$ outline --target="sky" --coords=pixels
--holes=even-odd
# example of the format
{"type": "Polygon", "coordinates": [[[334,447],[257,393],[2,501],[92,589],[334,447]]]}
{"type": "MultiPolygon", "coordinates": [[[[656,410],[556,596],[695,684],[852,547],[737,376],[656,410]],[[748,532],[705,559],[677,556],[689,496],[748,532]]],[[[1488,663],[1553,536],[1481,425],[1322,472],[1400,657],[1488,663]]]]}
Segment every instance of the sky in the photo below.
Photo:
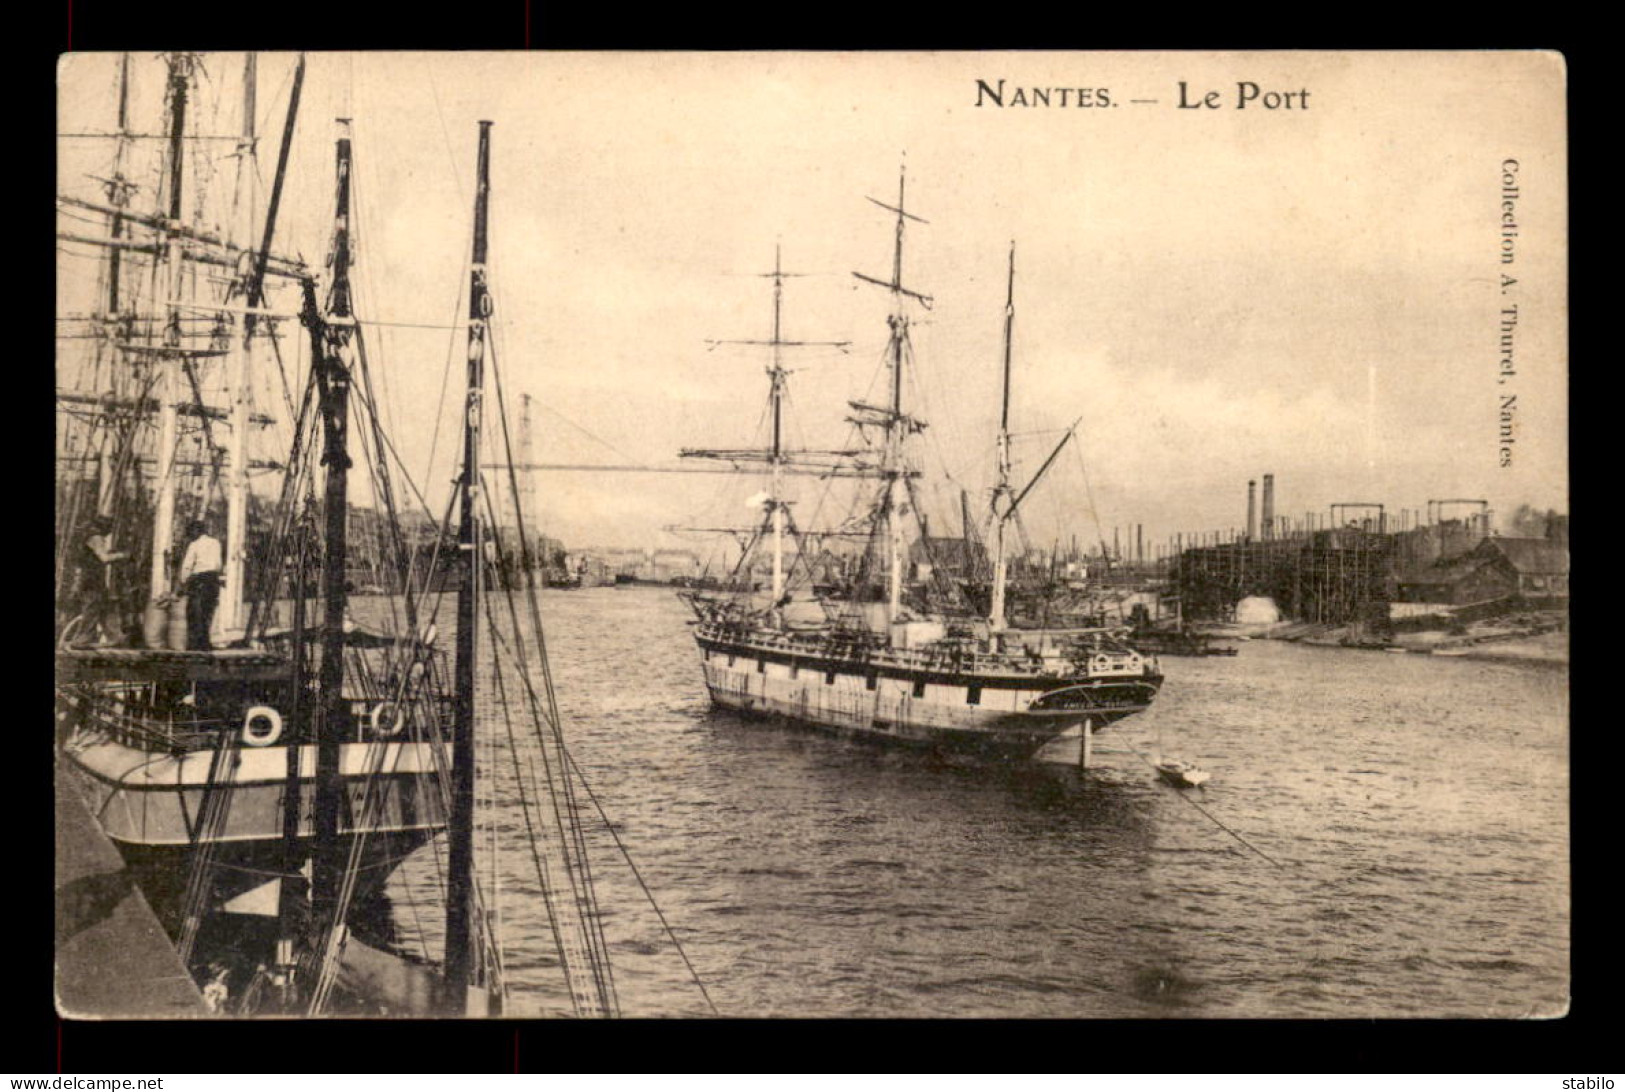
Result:
{"type": "MultiPolygon", "coordinates": [[[[358,313],[374,321],[449,326],[464,311],[477,120],[493,120],[491,243],[497,360],[511,406],[531,394],[538,462],[671,464],[680,448],[761,443],[765,351],[709,343],[769,336],[775,247],[786,267],[784,336],[852,345],[791,352],[791,441],[808,446],[847,446],[846,402],[882,390],[889,296],[850,275],[890,276],[895,218],[865,198],[893,203],[906,170],[908,210],[903,283],[934,298],[931,310],[910,309],[916,364],[905,401],[930,423],[921,452],[940,520],[956,512],[959,487],[984,507],[994,467],[1008,250],[1016,249],[1012,416],[1019,481],[1027,479],[1073,420],[1077,439],[1023,509],[1034,546],[1143,524],[1147,541],[1244,525],[1247,479],[1275,474],[1278,513],[1295,519],[1347,500],[1420,510],[1432,498],[1484,498],[1506,516],[1520,503],[1567,510],[1566,129],[1562,59],[1537,53],[1266,54],[567,54],[311,54],[277,247],[322,262],[331,218],[333,117],[353,118],[358,192],[358,313]],[[1013,106],[1013,88],[1104,88],[1111,107],[1013,106]],[[1503,163],[1517,161],[1513,263],[1503,264],[1503,163]],[[1500,382],[1500,309],[1516,303],[1515,374],[1500,382]],[[1499,413],[1514,395],[1512,465],[1503,466],[1499,413]],[[1262,92],[1307,92],[1289,107],[1262,108],[1262,92]],[[1261,97],[1237,110],[1240,84],[1256,83],[1261,97]],[[977,91],[1005,80],[1003,107],[977,91]]],[[[534,477],[542,529],[572,545],[696,545],[665,527],[749,524],[760,481],[730,477],[541,472],[534,477]]],[[[463,352],[456,329],[368,328],[387,429],[432,505],[450,482],[463,352]]],[[[68,54],[59,71],[60,132],[111,129],[116,55],[68,54]]],[[[268,189],[294,57],[259,58],[259,176],[268,189]]],[[[200,116],[230,130],[242,57],[207,56],[200,116]]],[[[93,141],[63,140],[58,188],[88,193],[93,141]]],[[[845,514],[827,484],[801,481],[795,513],[808,526],[845,514]]],[[[145,128],[159,132],[161,63],[136,54],[145,82],[145,128]]]]}

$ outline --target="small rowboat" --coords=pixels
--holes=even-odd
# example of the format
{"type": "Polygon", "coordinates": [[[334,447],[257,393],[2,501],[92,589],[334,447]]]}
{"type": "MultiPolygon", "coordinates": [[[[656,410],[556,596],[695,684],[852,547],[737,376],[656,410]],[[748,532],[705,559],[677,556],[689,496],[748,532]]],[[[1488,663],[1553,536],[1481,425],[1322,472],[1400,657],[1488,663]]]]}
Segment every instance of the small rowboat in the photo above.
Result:
{"type": "Polygon", "coordinates": [[[1197,787],[1209,779],[1210,775],[1207,771],[1182,762],[1172,761],[1159,763],[1155,767],[1161,779],[1174,787],[1185,788],[1197,787]]]}

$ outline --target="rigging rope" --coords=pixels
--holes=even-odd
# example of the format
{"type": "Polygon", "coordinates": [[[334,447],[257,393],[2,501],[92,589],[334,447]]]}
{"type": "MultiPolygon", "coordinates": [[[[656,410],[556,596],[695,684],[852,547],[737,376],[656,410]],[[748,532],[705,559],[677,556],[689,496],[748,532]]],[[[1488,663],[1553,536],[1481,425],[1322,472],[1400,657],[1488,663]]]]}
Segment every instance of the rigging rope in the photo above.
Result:
{"type": "MultiPolygon", "coordinates": [[[[433,481],[433,465],[446,404],[446,396],[456,345],[456,327],[465,297],[463,291],[465,278],[458,277],[448,332],[446,359],[442,375],[441,388],[436,404],[435,423],[425,467],[424,481],[433,481]]],[[[441,105],[431,59],[427,61],[424,68],[435,103],[436,112],[459,201],[464,200],[465,188],[462,176],[457,170],[457,163],[441,105]]],[[[470,223],[464,253],[472,253],[474,225],[470,223]]]]}
{"type": "MultiPolygon", "coordinates": [[[[240,758],[236,725],[226,724],[220,727],[212,756],[198,823],[190,839],[193,850],[183,902],[183,924],[177,943],[177,951],[183,964],[189,966],[199,930],[213,896],[214,865],[225,830],[233,795],[235,775],[240,758]]],[[[176,760],[177,781],[184,777],[185,756],[176,760]]]]}
{"type": "MultiPolygon", "coordinates": [[[[612,1015],[619,1011],[601,918],[592,889],[591,870],[584,833],[576,819],[578,812],[571,780],[561,759],[555,774],[546,744],[550,742],[561,755],[566,753],[534,578],[523,580],[528,614],[537,647],[536,662],[542,677],[545,706],[539,703],[528,671],[519,672],[536,730],[549,783],[555,790],[551,795],[558,829],[569,837],[570,850],[563,857],[585,928],[588,953],[603,1011],[612,1015]]],[[[499,337],[492,337],[489,359],[493,386],[497,395],[498,420],[509,486],[522,527],[524,515],[519,506],[519,494],[499,359],[499,337]]],[[[512,585],[504,587],[517,665],[527,664],[512,585]]],[[[533,573],[529,542],[521,535],[520,550],[522,571],[533,573]]],[[[488,490],[484,496],[490,519],[492,499],[488,490]]]]}
{"type": "Polygon", "coordinates": [[[638,868],[629,850],[623,842],[589,782],[571,754],[566,750],[565,758],[575,772],[587,794],[636,880],[713,1014],[721,1015],[704,984],[638,868]]]}

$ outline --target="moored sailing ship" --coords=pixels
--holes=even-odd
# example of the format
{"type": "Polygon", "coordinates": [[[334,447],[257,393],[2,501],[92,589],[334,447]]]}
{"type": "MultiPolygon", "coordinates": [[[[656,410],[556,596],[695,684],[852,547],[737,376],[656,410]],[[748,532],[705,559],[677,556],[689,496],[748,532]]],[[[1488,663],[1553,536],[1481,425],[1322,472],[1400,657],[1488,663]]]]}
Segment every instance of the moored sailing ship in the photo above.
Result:
{"type": "Polygon", "coordinates": [[[919,527],[919,543],[929,551],[932,540],[917,517],[920,507],[909,441],[927,426],[903,407],[904,370],[912,355],[909,333],[912,307],[930,308],[931,298],[903,283],[903,241],[908,221],[924,222],[906,210],[904,177],[895,206],[869,199],[895,215],[895,246],[890,280],[853,274],[892,295],[888,346],[889,404],[851,403],[854,425],[876,441],[861,451],[791,451],[783,445],[781,421],[786,374],[782,351],[816,343],[784,339],[780,330],[783,272],[775,266],[773,336],[756,344],[770,347],[771,443],[763,450],[687,450],[683,455],[766,465],[770,479],[763,520],[735,572],[749,573],[754,549],[772,550],[769,595],[687,595],[697,615],[695,634],[709,696],[720,706],[891,742],[1003,758],[1028,758],[1059,737],[1078,737],[1080,764],[1088,765],[1093,733],[1149,707],[1163,682],[1155,659],[1130,647],[1121,629],[1014,630],[1004,617],[1007,571],[1005,528],[1044,469],[1021,491],[1011,487],[1008,425],[1013,266],[1005,330],[1005,402],[992,514],[994,550],[988,611],[975,614],[973,590],[932,570],[911,588],[904,577],[909,523],[919,527]],[[813,599],[823,616],[810,622],[789,617],[797,581],[812,582],[807,550],[800,550],[795,573],[785,571],[786,535],[801,537],[793,526],[781,479],[792,473],[871,479],[879,483],[867,513],[857,521],[868,541],[854,580],[819,586],[813,599]]]}
{"type": "MultiPolygon", "coordinates": [[[[158,213],[141,210],[129,176],[129,57],[119,59],[116,150],[105,202],[59,194],[59,238],[94,268],[95,298],[59,341],[57,723],[59,762],[132,872],[191,974],[214,989],[217,1012],[319,1015],[337,1011],[479,1015],[509,1012],[495,852],[503,838],[522,837],[564,980],[558,1011],[601,1017],[620,1011],[580,822],[587,785],[564,743],[532,580],[514,588],[502,571],[536,572],[532,557],[505,566],[492,495],[518,480],[484,480],[492,448],[511,445],[495,360],[488,267],[490,122],[480,122],[472,252],[466,285],[467,372],[459,472],[440,528],[456,573],[455,617],[441,620],[439,583],[414,570],[397,518],[398,458],[378,416],[365,330],[353,304],[356,175],[349,122],[340,118],[326,273],[271,250],[306,63],[294,67],[275,185],[261,220],[245,215],[234,239],[184,215],[204,206],[182,188],[202,175],[196,148],[214,137],[193,128],[201,58],[167,54],[158,213]],[[176,589],[173,532],[178,521],[221,518],[227,535],[221,647],[167,641],[162,618],[176,589]],[[291,440],[275,502],[249,550],[249,370],[291,356],[291,440]],[[432,842],[431,870],[443,904],[435,952],[401,947],[374,905],[399,864],[432,842]],[[360,478],[385,517],[381,547],[403,590],[368,606],[375,631],[350,618],[351,493],[360,478]],[[110,595],[116,549],[79,550],[91,530],[149,559],[147,583],[110,595]],[[489,787],[476,793],[476,778],[501,778],[501,804],[524,817],[519,836],[489,787]],[[133,626],[124,607],[139,596],[154,624],[133,626]],[[225,408],[212,404],[220,376],[206,369],[226,361],[225,408]],[[183,452],[199,472],[182,481],[183,452]],[[284,341],[281,323],[304,328],[284,341]]],[[[256,59],[245,59],[242,158],[251,150],[256,59]]]]}
{"type": "MultiPolygon", "coordinates": [[[[165,57],[166,126],[156,213],[133,207],[139,168],[130,152],[130,58],[120,58],[116,151],[105,206],[66,192],[57,205],[80,218],[106,216],[108,235],[59,231],[66,241],[103,251],[95,311],[83,319],[92,361],[59,360],[60,404],[78,408],[59,441],[92,457],[61,459],[57,705],[61,760],[187,963],[212,979],[225,953],[258,948],[260,960],[227,974],[230,994],[259,994],[270,1008],[292,1004],[299,963],[310,961],[312,929],[342,930],[350,908],[370,903],[401,859],[447,828],[438,732],[452,703],[441,656],[426,642],[359,631],[346,620],[347,397],[356,366],[349,280],[349,140],[338,141],[338,215],[325,303],[318,304],[316,276],[300,261],[271,251],[305,66],[294,68],[277,178],[258,239],[252,214],[233,218],[234,235],[210,232],[188,215],[204,209],[196,157],[200,56],[175,52],[165,57]],[[280,342],[277,319],[303,319],[312,352],[305,428],[288,460],[278,518],[260,539],[270,563],[246,566],[249,501],[251,363],[280,342]],[[225,492],[224,598],[219,630],[231,647],[168,638],[164,614],[181,615],[174,534],[182,508],[195,520],[218,518],[219,492],[225,492]],[[100,572],[77,555],[89,524],[128,544],[148,528],[145,632],[137,635],[113,586],[135,583],[132,573],[100,572]],[[321,534],[313,524],[312,451],[328,464],[321,534]],[[210,405],[220,359],[226,362],[225,407],[210,405]],[[308,421],[321,417],[325,444],[311,443],[308,421]],[[298,310],[277,314],[270,306],[291,298],[298,310]],[[274,622],[279,598],[291,613],[274,622]],[[186,475],[181,452],[196,452],[186,475]]],[[[251,55],[244,64],[238,187],[247,179],[257,64],[251,55]]]]}

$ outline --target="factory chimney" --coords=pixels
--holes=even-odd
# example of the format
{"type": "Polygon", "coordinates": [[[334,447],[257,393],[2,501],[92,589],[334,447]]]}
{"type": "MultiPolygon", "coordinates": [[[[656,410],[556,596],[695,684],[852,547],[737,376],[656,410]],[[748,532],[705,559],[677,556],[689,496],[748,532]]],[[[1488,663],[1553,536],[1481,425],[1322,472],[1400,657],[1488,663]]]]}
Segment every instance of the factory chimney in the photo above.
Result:
{"type": "Polygon", "coordinates": [[[1257,536],[1256,499],[1256,480],[1248,480],[1246,539],[1250,542],[1256,540],[1257,536]]]}
{"type": "Polygon", "coordinates": [[[1263,476],[1262,505],[1261,518],[1263,537],[1267,540],[1274,538],[1274,473],[1268,473],[1263,476]]]}

